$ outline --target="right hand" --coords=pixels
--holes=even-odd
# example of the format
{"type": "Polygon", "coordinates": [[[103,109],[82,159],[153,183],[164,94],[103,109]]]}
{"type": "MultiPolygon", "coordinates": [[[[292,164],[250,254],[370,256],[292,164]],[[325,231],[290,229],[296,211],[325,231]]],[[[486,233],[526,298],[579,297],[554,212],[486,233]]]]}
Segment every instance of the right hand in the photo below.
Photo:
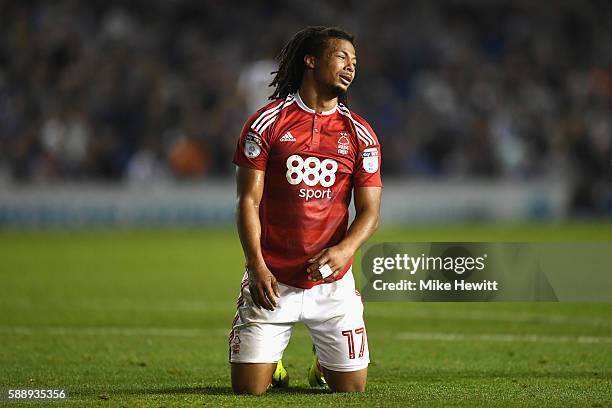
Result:
{"type": "Polygon", "coordinates": [[[275,277],[265,265],[261,265],[253,268],[247,268],[248,274],[250,295],[256,307],[268,310],[273,311],[277,304],[278,299],[280,295],[278,283],[275,277]]]}

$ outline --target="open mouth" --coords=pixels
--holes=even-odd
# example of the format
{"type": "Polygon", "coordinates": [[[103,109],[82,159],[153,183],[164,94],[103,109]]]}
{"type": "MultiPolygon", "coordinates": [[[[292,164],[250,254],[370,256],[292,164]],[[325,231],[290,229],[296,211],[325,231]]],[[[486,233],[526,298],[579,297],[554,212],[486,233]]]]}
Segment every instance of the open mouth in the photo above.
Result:
{"type": "Polygon", "coordinates": [[[343,84],[348,85],[351,83],[352,79],[350,75],[348,75],[340,74],[339,76],[343,84]]]}

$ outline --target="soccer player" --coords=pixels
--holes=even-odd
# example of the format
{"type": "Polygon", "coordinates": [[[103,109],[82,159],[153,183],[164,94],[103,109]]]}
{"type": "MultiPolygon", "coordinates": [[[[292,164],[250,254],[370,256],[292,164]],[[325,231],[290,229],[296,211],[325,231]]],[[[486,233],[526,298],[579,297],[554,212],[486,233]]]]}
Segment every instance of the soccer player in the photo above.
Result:
{"type": "Polygon", "coordinates": [[[243,127],[233,160],[237,167],[237,227],[246,260],[246,272],[242,281],[237,310],[229,340],[232,386],[236,393],[263,394],[271,386],[273,377],[282,381],[287,376],[280,361],[296,322],[303,321],[310,332],[316,352],[309,376],[310,385],[326,384],[335,392],[360,392],[365,390],[369,353],[361,299],[355,287],[351,266],[354,253],[378,227],[381,191],[380,148],[376,135],[367,122],[344,105],[347,90],[355,77],[357,61],[353,35],[337,28],[309,27],[299,32],[288,42],[279,55],[279,68],[271,84],[275,89],[271,97],[273,101],[252,115],[243,127]],[[349,206],[353,192],[356,215],[348,230],[349,206]]]}

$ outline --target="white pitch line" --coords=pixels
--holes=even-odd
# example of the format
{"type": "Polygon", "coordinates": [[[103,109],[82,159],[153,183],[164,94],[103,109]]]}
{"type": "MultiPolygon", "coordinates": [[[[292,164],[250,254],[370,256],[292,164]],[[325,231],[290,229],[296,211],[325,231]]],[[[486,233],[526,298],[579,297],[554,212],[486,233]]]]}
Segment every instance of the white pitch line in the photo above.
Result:
{"type": "MultiPolygon", "coordinates": [[[[140,337],[177,337],[194,338],[210,336],[227,336],[230,329],[208,329],[159,328],[125,327],[75,327],[53,326],[0,326],[0,334],[9,335],[41,335],[64,336],[117,336],[140,337]]],[[[612,344],[612,337],[594,336],[556,336],[533,334],[499,334],[476,333],[472,334],[433,332],[402,332],[395,335],[396,340],[417,341],[437,341],[460,342],[469,341],[492,342],[520,342],[553,343],[600,344],[612,344]]]]}
{"type": "Polygon", "coordinates": [[[578,336],[574,337],[566,336],[554,336],[534,334],[494,334],[476,333],[472,334],[454,333],[401,332],[397,334],[396,339],[401,340],[434,341],[463,342],[467,341],[492,342],[506,342],[517,343],[521,342],[544,343],[566,343],[589,344],[612,344],[612,337],[578,336]]]}
{"type": "Polygon", "coordinates": [[[29,299],[24,298],[10,301],[0,301],[0,305],[5,309],[36,310],[40,309],[47,310],[80,310],[107,311],[111,310],[124,311],[148,311],[181,312],[202,312],[221,311],[235,309],[235,299],[229,299],[225,302],[184,301],[170,301],[166,302],[158,300],[154,301],[126,299],[86,299],[72,300],[68,302],[59,299],[55,299],[42,303],[37,303],[29,299]]]}
{"type": "MultiPolygon", "coordinates": [[[[114,299],[81,299],[63,303],[60,299],[50,303],[38,304],[27,298],[21,298],[8,302],[0,301],[0,306],[5,309],[35,310],[39,309],[50,310],[89,310],[109,312],[109,310],[128,311],[194,312],[203,313],[230,311],[231,314],[235,308],[235,303],[233,299],[225,302],[208,302],[196,300],[186,301],[151,301],[120,298],[114,299]]],[[[515,312],[451,311],[430,311],[412,310],[408,307],[400,309],[394,308],[380,308],[372,305],[366,305],[366,317],[397,317],[419,319],[432,319],[505,322],[516,323],[531,323],[557,325],[575,325],[601,327],[612,327],[612,319],[583,316],[574,316],[544,313],[515,312]]]]}
{"type": "Polygon", "coordinates": [[[465,312],[459,311],[427,312],[402,309],[401,311],[369,308],[366,304],[365,314],[367,319],[368,316],[379,317],[393,317],[401,315],[403,318],[459,320],[484,321],[495,321],[517,323],[558,324],[563,325],[572,324],[576,325],[597,326],[604,326],[608,327],[612,326],[612,320],[601,318],[593,318],[582,316],[569,316],[556,314],[516,313],[501,312],[493,313],[477,311],[465,312]]]}
{"type": "Polygon", "coordinates": [[[15,335],[42,335],[65,336],[113,336],[146,337],[187,337],[189,338],[202,337],[213,335],[228,335],[230,329],[229,324],[227,329],[216,329],[212,330],[196,329],[168,328],[150,328],[128,327],[76,327],[54,326],[0,326],[0,334],[15,335]]]}

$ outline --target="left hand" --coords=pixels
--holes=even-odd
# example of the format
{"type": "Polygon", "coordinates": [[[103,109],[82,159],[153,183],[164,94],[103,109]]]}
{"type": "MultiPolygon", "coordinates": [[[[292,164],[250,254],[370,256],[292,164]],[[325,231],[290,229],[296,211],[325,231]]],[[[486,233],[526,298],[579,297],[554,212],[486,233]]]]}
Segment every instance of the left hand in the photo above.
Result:
{"type": "Polygon", "coordinates": [[[332,283],[342,271],[353,254],[352,251],[347,250],[338,245],[323,250],[307,261],[311,264],[307,268],[308,279],[315,282],[321,281],[322,277],[319,271],[320,267],[326,264],[332,269],[333,274],[324,279],[323,283],[332,283]]]}

